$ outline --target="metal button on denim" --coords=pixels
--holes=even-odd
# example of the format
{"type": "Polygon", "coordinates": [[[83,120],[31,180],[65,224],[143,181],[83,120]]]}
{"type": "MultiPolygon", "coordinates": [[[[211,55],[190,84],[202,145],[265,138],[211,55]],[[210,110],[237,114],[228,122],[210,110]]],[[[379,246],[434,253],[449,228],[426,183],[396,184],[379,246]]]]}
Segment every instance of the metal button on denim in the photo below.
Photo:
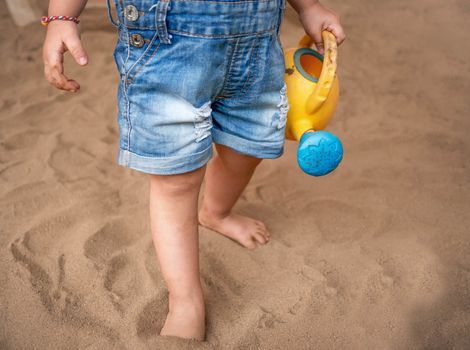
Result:
{"type": "Polygon", "coordinates": [[[127,20],[130,21],[135,21],[138,19],[139,15],[138,9],[133,5],[127,5],[124,9],[124,14],[127,20]]]}
{"type": "Polygon", "coordinates": [[[130,35],[130,44],[135,47],[139,48],[143,46],[145,41],[142,35],[137,33],[130,35]]]}

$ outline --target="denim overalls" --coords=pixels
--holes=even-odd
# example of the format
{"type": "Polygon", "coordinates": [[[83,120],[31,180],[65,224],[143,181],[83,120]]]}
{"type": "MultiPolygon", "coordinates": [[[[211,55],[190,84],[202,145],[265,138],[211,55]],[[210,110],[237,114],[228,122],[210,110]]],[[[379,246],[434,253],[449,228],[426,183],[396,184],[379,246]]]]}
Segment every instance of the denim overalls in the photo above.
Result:
{"type": "Polygon", "coordinates": [[[112,0],[118,15],[112,16],[110,0],[107,0],[109,21],[117,28],[117,38],[113,55],[120,78],[117,90],[118,120],[120,135],[118,163],[139,171],[155,174],[177,174],[197,169],[207,163],[213,154],[212,142],[225,145],[240,153],[260,158],[278,158],[284,151],[286,117],[288,106],[284,77],[285,67],[284,55],[279,36],[286,0],[112,0]]]}

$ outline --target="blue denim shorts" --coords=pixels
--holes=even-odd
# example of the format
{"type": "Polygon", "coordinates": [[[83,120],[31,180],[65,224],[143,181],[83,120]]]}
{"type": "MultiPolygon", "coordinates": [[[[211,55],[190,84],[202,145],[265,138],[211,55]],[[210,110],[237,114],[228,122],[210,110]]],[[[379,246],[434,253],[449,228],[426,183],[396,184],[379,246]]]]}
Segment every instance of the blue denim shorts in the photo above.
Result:
{"type": "Polygon", "coordinates": [[[113,55],[120,78],[117,90],[118,120],[120,135],[118,163],[136,170],[153,174],[177,174],[195,170],[208,162],[213,153],[213,142],[227,146],[239,153],[259,158],[278,158],[284,152],[286,116],[289,107],[286,95],[284,52],[278,35],[285,8],[285,0],[112,0],[116,11],[112,14],[110,0],[107,0],[109,21],[117,28],[117,38],[113,55]]]}

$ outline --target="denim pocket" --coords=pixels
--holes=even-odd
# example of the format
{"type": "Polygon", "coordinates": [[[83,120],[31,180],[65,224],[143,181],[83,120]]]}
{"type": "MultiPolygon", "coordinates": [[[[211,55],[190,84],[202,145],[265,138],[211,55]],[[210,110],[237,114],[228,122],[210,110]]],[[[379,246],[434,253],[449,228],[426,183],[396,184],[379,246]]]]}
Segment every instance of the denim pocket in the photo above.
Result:
{"type": "Polygon", "coordinates": [[[149,61],[157,51],[161,41],[158,38],[158,34],[156,30],[152,30],[130,29],[120,25],[119,30],[118,39],[113,54],[114,60],[122,78],[126,83],[127,86],[131,85],[142,69],[149,61]]]}

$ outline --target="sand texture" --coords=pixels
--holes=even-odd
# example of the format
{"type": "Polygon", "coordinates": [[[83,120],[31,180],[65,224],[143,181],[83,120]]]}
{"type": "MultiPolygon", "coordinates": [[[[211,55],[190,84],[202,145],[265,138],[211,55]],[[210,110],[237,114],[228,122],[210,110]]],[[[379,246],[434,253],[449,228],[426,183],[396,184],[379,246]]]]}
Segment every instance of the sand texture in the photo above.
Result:
{"type": "MultiPolygon", "coordinates": [[[[252,252],[207,229],[200,228],[201,272],[207,307],[207,342],[201,343],[157,336],[167,312],[167,291],[158,267],[148,224],[148,183],[145,175],[116,165],[118,141],[116,94],[118,76],[112,56],[116,35],[102,8],[89,17],[102,20],[101,25],[84,25],[82,38],[91,60],[87,68],[77,66],[67,53],[66,72],[83,86],[78,95],[57,90],[44,80],[41,53],[44,29],[36,23],[18,29],[10,18],[4,2],[0,2],[1,87],[0,106],[0,349],[375,349],[470,349],[470,136],[470,4],[468,0],[390,1],[330,1],[324,3],[340,13],[348,38],[339,51],[340,107],[328,128],[342,139],[345,151],[343,164],[330,175],[317,179],[303,174],[296,165],[296,142],[288,141],[282,158],[263,161],[234,210],[265,221],[273,237],[268,244],[252,252]]],[[[281,37],[285,47],[294,46],[304,32],[291,8],[287,9],[281,37]]]]}

